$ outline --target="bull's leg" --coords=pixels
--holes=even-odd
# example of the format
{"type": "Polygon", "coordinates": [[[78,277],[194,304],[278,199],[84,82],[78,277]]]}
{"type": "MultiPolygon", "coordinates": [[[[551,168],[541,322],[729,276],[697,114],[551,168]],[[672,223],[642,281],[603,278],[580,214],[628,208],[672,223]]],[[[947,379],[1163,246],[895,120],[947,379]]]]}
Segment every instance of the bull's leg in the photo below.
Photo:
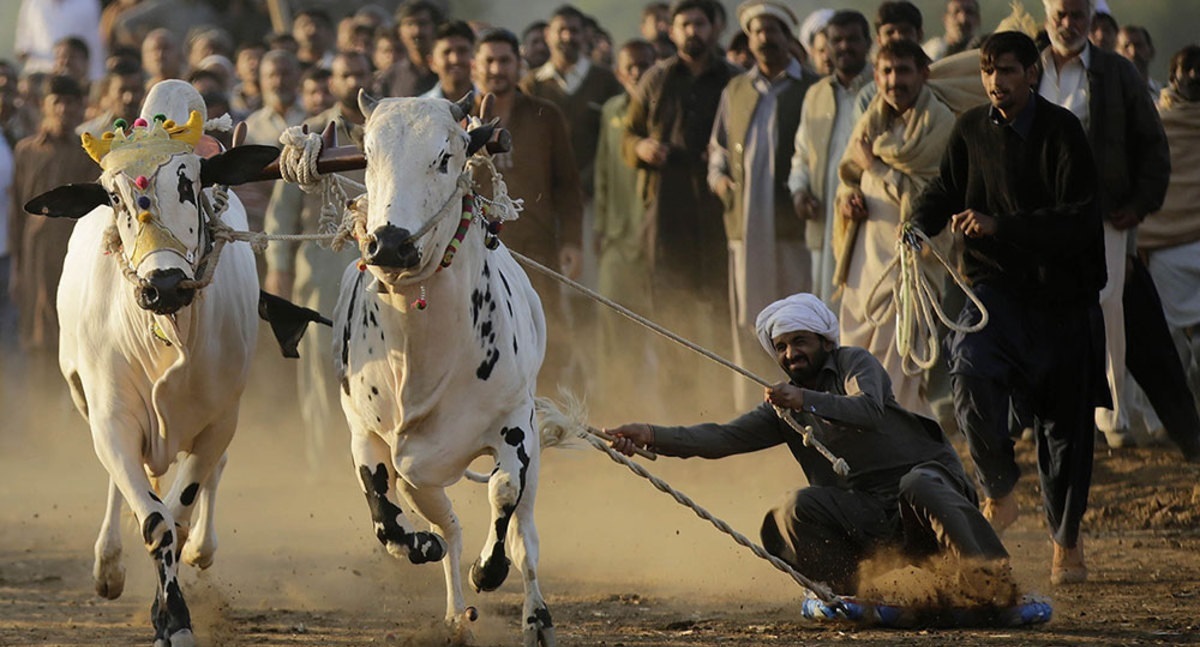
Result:
{"type": "Polygon", "coordinates": [[[395,558],[406,557],[415,564],[441,560],[445,556],[446,548],[445,540],[433,533],[417,530],[400,508],[396,494],[396,476],[387,444],[373,432],[355,428],[352,422],[352,437],[351,448],[360,483],[366,496],[377,538],[395,558]]]}
{"type": "Polygon", "coordinates": [[[95,450],[100,460],[109,473],[112,481],[128,503],[139,522],[146,549],[154,560],[157,577],[157,590],[151,611],[155,632],[155,647],[194,647],[194,639],[191,629],[190,614],[179,586],[177,556],[179,546],[176,540],[174,519],[169,509],[154,492],[141,463],[141,447],[136,433],[121,436],[119,431],[110,430],[136,429],[136,425],[98,421],[93,424],[95,450]]]}
{"type": "Polygon", "coordinates": [[[540,457],[539,447],[535,444],[530,451],[530,460],[525,479],[525,491],[515,510],[515,524],[511,531],[513,561],[519,566],[524,586],[523,623],[522,628],[525,647],[554,647],[556,643],[552,620],[538,583],[537,574],[539,551],[539,539],[534,520],[534,505],[537,491],[540,457]]]}
{"type": "Polygon", "coordinates": [[[110,478],[109,483],[106,508],[99,535],[95,547],[95,559],[93,573],[96,593],[107,599],[116,599],[122,594],[125,582],[125,569],[121,562],[122,544],[119,524],[123,498],[115,482],[110,478]]]}
{"type": "MultiPolygon", "coordinates": [[[[539,446],[536,429],[532,424],[532,413],[527,410],[509,417],[508,424],[499,430],[495,445],[496,467],[489,481],[489,499],[491,506],[491,523],[482,552],[471,568],[470,577],[476,591],[491,591],[497,589],[507,577],[510,563],[505,554],[505,544],[516,511],[523,505],[532,505],[532,491],[529,487],[531,477],[535,484],[539,446]]],[[[529,616],[528,602],[524,618],[529,616]]]]}
{"type": "Polygon", "coordinates": [[[198,434],[191,451],[180,459],[175,480],[165,500],[174,517],[178,531],[177,539],[182,549],[181,560],[202,569],[211,567],[218,544],[214,525],[215,493],[227,461],[227,449],[236,429],[237,415],[236,411],[198,434]],[[196,526],[192,528],[193,513],[198,510],[200,514],[196,526]]]}
{"type": "Polygon", "coordinates": [[[460,523],[444,488],[436,487],[414,488],[401,478],[400,483],[406,498],[412,503],[417,512],[430,522],[435,530],[444,538],[447,544],[447,556],[443,563],[446,581],[447,601],[446,621],[453,631],[465,640],[466,636],[465,620],[474,620],[474,609],[467,610],[462,589],[460,566],[463,543],[460,523]]]}
{"type": "Polygon", "coordinates": [[[188,531],[183,545],[180,560],[204,570],[212,565],[218,542],[214,523],[216,490],[228,459],[227,453],[222,452],[216,462],[193,460],[194,455],[190,455],[183,461],[168,501],[172,506],[178,526],[188,531]],[[209,474],[202,480],[192,480],[200,478],[207,464],[209,474]],[[191,524],[193,512],[198,513],[195,525],[191,524]]]}

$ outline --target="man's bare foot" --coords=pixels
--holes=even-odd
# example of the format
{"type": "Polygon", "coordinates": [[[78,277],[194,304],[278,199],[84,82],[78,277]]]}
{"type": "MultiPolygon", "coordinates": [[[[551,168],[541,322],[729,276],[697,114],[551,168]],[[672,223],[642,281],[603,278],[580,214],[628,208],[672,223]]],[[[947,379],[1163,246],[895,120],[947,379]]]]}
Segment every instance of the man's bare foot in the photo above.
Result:
{"type": "Polygon", "coordinates": [[[991,524],[997,535],[1002,535],[1005,530],[1017,520],[1019,513],[1019,508],[1015,493],[1011,493],[997,498],[985,498],[982,507],[982,513],[991,524]]]}
{"type": "Polygon", "coordinates": [[[1086,581],[1088,573],[1084,557],[1082,537],[1077,540],[1076,546],[1072,548],[1066,548],[1054,542],[1054,551],[1051,574],[1051,584],[1056,586],[1060,585],[1082,583],[1086,581]]]}

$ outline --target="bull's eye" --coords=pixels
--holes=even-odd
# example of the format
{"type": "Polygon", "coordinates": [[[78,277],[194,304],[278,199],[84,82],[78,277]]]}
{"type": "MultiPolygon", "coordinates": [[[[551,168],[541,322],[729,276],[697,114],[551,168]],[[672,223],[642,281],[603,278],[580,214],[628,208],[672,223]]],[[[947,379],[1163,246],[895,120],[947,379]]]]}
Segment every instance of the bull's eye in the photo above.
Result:
{"type": "Polygon", "coordinates": [[[120,195],[115,192],[110,192],[109,195],[111,206],[115,207],[119,207],[121,203],[120,195]]]}
{"type": "Polygon", "coordinates": [[[449,153],[443,152],[439,158],[438,171],[443,174],[448,173],[448,165],[450,158],[449,153]]]}

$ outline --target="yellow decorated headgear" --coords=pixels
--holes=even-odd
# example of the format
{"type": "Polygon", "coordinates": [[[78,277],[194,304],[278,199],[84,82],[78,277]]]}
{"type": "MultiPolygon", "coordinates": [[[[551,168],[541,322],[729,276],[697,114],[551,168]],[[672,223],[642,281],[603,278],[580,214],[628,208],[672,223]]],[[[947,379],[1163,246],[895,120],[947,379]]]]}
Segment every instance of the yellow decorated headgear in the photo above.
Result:
{"type": "Polygon", "coordinates": [[[191,111],[187,123],[181,126],[170,120],[158,116],[151,124],[140,118],[135,121],[127,136],[123,122],[119,120],[113,130],[106,132],[98,139],[88,133],[81,134],[83,149],[106,171],[121,169],[131,175],[148,175],[173,155],[193,151],[203,133],[204,118],[196,111],[191,111]]]}

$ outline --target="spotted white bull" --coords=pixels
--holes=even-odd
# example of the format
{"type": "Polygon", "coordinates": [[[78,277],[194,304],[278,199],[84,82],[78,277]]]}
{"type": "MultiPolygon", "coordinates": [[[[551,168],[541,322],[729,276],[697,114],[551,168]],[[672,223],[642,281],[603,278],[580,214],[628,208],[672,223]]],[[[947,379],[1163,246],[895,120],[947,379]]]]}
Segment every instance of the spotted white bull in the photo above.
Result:
{"type": "Polygon", "coordinates": [[[461,529],[445,489],[461,479],[473,459],[487,454],[496,461],[487,484],[492,518],[485,543],[469,574],[476,591],[493,591],[507,578],[511,554],[524,581],[523,634],[525,645],[554,645],[552,622],[537,581],[538,538],[533,518],[541,439],[534,407],[535,380],[544,355],[545,325],[541,304],[525,273],[503,246],[488,250],[464,165],[492,134],[490,125],[467,132],[459,125],[467,106],[438,99],[372,99],[360,94],[360,106],[367,119],[361,142],[367,162],[367,200],[365,232],[360,244],[364,265],[347,267],[334,317],[335,362],[341,383],[341,401],[352,432],[352,454],[378,538],[393,555],[418,563],[444,560],[447,591],[447,623],[457,631],[475,612],[465,606],[460,576],[461,529]],[[437,532],[419,531],[400,506],[400,494],[437,532]]]}
{"type": "MultiPolygon", "coordinates": [[[[178,559],[204,569],[211,564],[218,544],[213,525],[214,496],[234,430],[256,340],[259,293],[254,259],[247,244],[227,244],[219,258],[212,283],[198,292],[194,281],[214,242],[204,205],[215,200],[209,184],[236,184],[261,169],[278,152],[268,147],[241,147],[205,160],[194,152],[202,133],[204,103],[188,84],[175,81],[153,87],[141,118],[131,125],[121,123],[99,140],[84,134],[84,146],[103,170],[99,183],[60,187],[29,202],[27,210],[49,216],[80,218],[71,237],[58,292],[60,364],[76,405],[91,428],[95,450],[110,476],[106,511],[95,548],[94,578],[97,594],[110,599],[120,596],[124,587],[119,518],[122,501],[127,501],[139,523],[145,546],[155,562],[157,589],[151,611],[156,645],[177,647],[194,644],[189,613],[177,579],[178,559]],[[165,497],[158,496],[149,477],[163,475],[180,454],[177,476],[165,497]],[[190,525],[196,508],[200,512],[195,526],[190,525]]],[[[222,220],[236,229],[246,228],[246,214],[232,193],[222,220]]]]}

